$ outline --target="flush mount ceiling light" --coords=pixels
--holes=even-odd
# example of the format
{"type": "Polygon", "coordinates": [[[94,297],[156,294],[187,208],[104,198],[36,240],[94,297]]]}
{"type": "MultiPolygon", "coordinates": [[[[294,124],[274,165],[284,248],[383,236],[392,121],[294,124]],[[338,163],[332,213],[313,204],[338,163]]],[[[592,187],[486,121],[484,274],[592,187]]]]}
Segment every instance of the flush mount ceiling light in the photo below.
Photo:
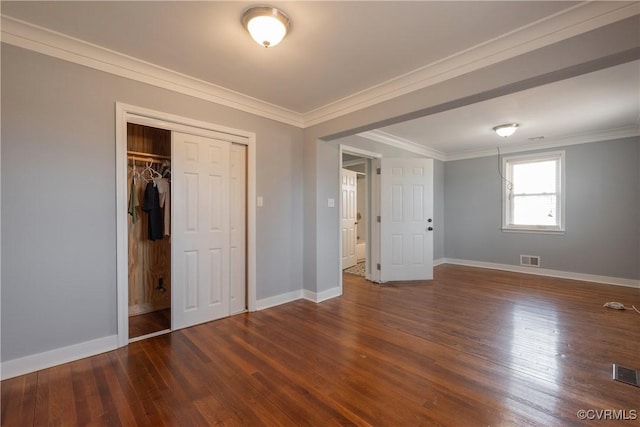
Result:
{"type": "Polygon", "coordinates": [[[255,41],[266,48],[276,46],[286,36],[291,24],[289,17],[282,11],[276,8],[268,6],[256,6],[248,9],[243,13],[241,21],[243,25],[255,41]]]}
{"type": "Polygon", "coordinates": [[[514,123],[512,124],[506,124],[497,126],[492,129],[500,136],[505,138],[512,135],[517,129],[519,125],[514,123]]]}

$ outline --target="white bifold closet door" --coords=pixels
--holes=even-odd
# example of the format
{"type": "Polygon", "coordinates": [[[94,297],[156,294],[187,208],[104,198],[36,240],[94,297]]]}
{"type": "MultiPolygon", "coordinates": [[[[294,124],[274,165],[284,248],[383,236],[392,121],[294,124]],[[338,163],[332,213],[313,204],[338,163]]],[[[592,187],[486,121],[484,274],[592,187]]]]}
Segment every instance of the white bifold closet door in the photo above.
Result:
{"type": "MultiPolygon", "coordinates": [[[[172,220],[172,269],[174,292],[172,308],[172,329],[178,329],[231,315],[231,280],[237,281],[235,285],[244,287],[244,256],[242,265],[243,275],[231,274],[238,266],[232,264],[232,223],[231,219],[232,205],[232,142],[174,132],[172,138],[173,215],[172,220]]],[[[234,198],[246,199],[243,192],[242,196],[234,193],[234,198]]],[[[246,227],[242,227],[242,233],[245,234],[246,227]]],[[[236,222],[236,232],[239,227],[236,222]]]]}

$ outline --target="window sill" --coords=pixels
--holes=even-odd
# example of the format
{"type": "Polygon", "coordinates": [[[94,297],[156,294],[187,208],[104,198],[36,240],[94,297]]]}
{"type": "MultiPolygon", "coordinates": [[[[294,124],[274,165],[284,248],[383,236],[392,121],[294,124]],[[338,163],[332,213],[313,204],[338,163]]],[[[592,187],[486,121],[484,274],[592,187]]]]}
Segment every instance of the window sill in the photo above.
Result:
{"type": "Polygon", "coordinates": [[[501,230],[508,233],[519,233],[538,234],[565,235],[565,229],[551,229],[537,228],[531,227],[533,228],[521,227],[502,227],[501,230]]]}

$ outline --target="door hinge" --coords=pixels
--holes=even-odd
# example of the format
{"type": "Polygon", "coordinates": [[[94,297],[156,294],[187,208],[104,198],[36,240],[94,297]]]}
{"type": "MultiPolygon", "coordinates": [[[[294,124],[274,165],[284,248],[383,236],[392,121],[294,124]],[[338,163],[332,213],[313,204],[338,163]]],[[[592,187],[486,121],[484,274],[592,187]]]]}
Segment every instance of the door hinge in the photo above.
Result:
{"type": "Polygon", "coordinates": [[[381,175],[381,168],[377,168],[376,170],[376,174],[379,175],[381,175]]]}
{"type": "Polygon", "coordinates": [[[376,268],[379,272],[381,269],[381,264],[379,263],[376,264],[376,268]]]}
{"type": "Polygon", "coordinates": [[[381,221],[381,216],[377,216],[377,222],[380,223],[381,221]]]}

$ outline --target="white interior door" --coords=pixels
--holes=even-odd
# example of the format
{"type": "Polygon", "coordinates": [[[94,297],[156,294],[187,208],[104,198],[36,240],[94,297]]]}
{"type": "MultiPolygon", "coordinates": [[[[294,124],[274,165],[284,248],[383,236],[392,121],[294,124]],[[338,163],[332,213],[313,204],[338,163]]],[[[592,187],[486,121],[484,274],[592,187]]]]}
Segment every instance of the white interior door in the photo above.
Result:
{"type": "Polygon", "coordinates": [[[246,158],[246,145],[232,144],[230,150],[230,195],[231,199],[230,232],[230,241],[231,245],[230,252],[231,271],[230,282],[230,314],[240,313],[247,309],[246,282],[246,158]]]}
{"type": "Polygon", "coordinates": [[[172,184],[173,188],[172,271],[172,282],[174,286],[172,310],[172,329],[177,329],[228,316],[230,312],[230,219],[230,142],[175,132],[172,135],[172,184]]]}
{"type": "Polygon", "coordinates": [[[341,223],[342,245],[342,270],[356,265],[357,260],[356,253],[356,243],[357,235],[356,230],[357,221],[356,217],[357,207],[357,176],[356,172],[342,168],[341,175],[341,223]]]}
{"type": "Polygon", "coordinates": [[[382,158],[381,166],[381,281],[412,280],[433,280],[433,160],[416,158],[404,159],[382,158]]]}

